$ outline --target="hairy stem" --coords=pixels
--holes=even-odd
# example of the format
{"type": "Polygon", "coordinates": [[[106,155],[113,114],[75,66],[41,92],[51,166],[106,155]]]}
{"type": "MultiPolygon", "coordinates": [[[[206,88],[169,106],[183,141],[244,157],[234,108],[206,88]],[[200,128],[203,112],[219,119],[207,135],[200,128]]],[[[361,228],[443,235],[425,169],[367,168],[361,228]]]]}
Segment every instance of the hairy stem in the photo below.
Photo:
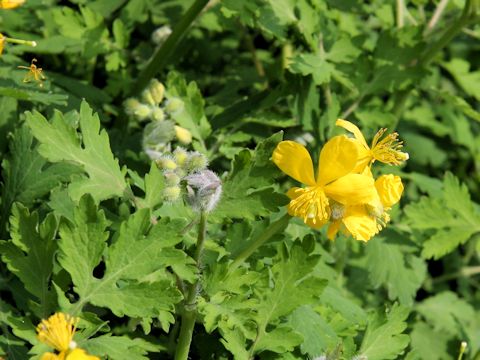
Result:
{"type": "Polygon", "coordinates": [[[228,271],[231,273],[234,270],[256,251],[256,250],[270,239],[274,235],[284,230],[288,223],[291,217],[289,214],[286,214],[276,221],[270,224],[265,231],[235,258],[233,262],[230,266],[228,271]]]}
{"type": "MultiPolygon", "coordinates": [[[[175,360],[187,360],[190,348],[195,323],[197,315],[196,298],[200,281],[197,279],[194,283],[189,286],[184,305],[183,313],[181,319],[181,327],[175,354],[175,360]]],[[[201,261],[206,235],[206,222],[207,218],[206,214],[203,210],[200,214],[200,219],[198,229],[197,243],[194,258],[196,262],[198,271],[200,274],[202,268],[201,261]]]]}
{"type": "Polygon", "coordinates": [[[133,87],[133,95],[143,90],[151,79],[162,70],[167,63],[167,61],[183,37],[190,26],[210,0],[195,0],[195,1],[176,25],[170,35],[160,48],[156,51],[148,65],[142,70],[137,79],[137,81],[133,87]]]}

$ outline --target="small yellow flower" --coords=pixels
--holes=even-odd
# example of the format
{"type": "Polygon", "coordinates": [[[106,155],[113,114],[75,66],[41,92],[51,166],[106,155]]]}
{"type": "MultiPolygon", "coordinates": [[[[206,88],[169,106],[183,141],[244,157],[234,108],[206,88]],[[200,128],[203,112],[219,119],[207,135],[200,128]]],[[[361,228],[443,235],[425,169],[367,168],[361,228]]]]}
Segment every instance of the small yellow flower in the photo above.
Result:
{"type": "Polygon", "coordinates": [[[343,205],[354,205],[371,202],[377,197],[372,177],[360,174],[352,173],[357,163],[358,157],[358,151],[354,140],[343,136],[337,136],[328,141],[321,151],[317,175],[315,180],[313,164],[310,155],[304,146],[293,141],[283,141],[278,144],[272,155],[273,162],[286,174],[307,186],[306,188],[293,187],[287,193],[291,200],[288,206],[288,211],[290,215],[302,218],[307,225],[314,228],[318,228],[324,225],[330,218],[331,210],[329,205],[331,200],[343,205]]]}
{"type": "Polygon", "coordinates": [[[0,9],[12,9],[20,6],[25,3],[25,0],[0,0],[0,9]]]}
{"type": "Polygon", "coordinates": [[[0,33],[0,56],[2,55],[4,48],[6,40],[6,39],[4,35],[0,33]]]}
{"type": "Polygon", "coordinates": [[[369,147],[362,133],[358,127],[349,121],[338,119],[335,125],[342,127],[353,134],[359,146],[359,161],[356,167],[356,171],[360,173],[364,171],[365,168],[371,166],[372,163],[377,160],[390,165],[398,165],[409,159],[409,154],[400,150],[403,146],[403,142],[398,140],[398,133],[395,132],[384,136],[387,129],[384,128],[379,130],[373,138],[371,146],[369,147]]]}
{"type": "Polygon", "coordinates": [[[40,341],[53,348],[58,352],[58,354],[47,352],[42,355],[41,360],[99,360],[98,357],[88,355],[83,349],[79,349],[73,339],[76,329],[76,325],[78,322],[78,318],[72,317],[70,315],[62,313],[55,313],[46,320],[42,320],[40,324],[37,327],[37,336],[40,341]]]}
{"type": "Polygon", "coordinates": [[[333,240],[340,229],[347,235],[351,235],[354,239],[362,241],[367,241],[381,230],[390,220],[388,212],[394,204],[399,201],[403,192],[403,185],[400,177],[390,174],[380,176],[375,182],[375,186],[377,193],[376,199],[367,204],[363,204],[351,206],[344,206],[340,204],[336,204],[332,205],[332,211],[331,222],[327,232],[328,239],[333,240]]]}
{"type": "Polygon", "coordinates": [[[27,67],[25,66],[18,66],[18,68],[22,69],[26,69],[30,71],[24,76],[23,82],[25,83],[29,82],[33,80],[39,83],[39,87],[43,87],[43,83],[42,83],[46,78],[42,73],[43,69],[36,66],[35,63],[38,60],[34,58],[31,62],[31,65],[27,67]]]}

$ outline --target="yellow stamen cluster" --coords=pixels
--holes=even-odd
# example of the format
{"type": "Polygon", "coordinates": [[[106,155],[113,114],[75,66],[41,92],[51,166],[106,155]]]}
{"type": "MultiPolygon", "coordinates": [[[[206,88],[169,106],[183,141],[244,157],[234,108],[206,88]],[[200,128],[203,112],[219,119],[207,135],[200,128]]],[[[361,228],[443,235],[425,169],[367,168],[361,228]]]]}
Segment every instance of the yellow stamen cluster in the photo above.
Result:
{"type": "Polygon", "coordinates": [[[63,313],[56,313],[47,319],[42,320],[40,324],[37,327],[37,338],[44,343],[58,352],[58,354],[47,352],[42,355],[41,360],[99,360],[98,357],[88,355],[83,349],[79,349],[73,339],[79,319],[63,313]]]}
{"type": "Polygon", "coordinates": [[[383,137],[388,129],[382,128],[377,132],[372,141],[371,149],[372,155],[374,159],[387,164],[392,165],[399,165],[404,161],[408,160],[408,153],[405,153],[399,150],[403,148],[403,141],[398,140],[398,133],[394,132],[383,137]]]}

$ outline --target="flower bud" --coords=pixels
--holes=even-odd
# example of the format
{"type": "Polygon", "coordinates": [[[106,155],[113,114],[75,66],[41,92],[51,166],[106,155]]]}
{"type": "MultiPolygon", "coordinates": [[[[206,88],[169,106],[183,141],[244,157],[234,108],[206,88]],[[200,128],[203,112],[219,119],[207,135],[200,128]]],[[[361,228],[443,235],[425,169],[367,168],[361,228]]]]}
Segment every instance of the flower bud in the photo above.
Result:
{"type": "Polygon", "coordinates": [[[171,157],[167,156],[163,156],[156,160],[156,162],[160,169],[165,170],[174,170],[177,168],[177,164],[176,163],[171,157]]]}
{"type": "Polygon", "coordinates": [[[175,134],[174,123],[170,121],[166,120],[167,121],[157,121],[149,123],[144,129],[143,134],[143,147],[146,148],[154,148],[154,149],[160,145],[168,143],[173,140],[175,134]]]}
{"type": "Polygon", "coordinates": [[[159,105],[162,101],[164,97],[165,88],[163,84],[159,81],[156,79],[152,79],[150,82],[148,89],[153,100],[155,104],[155,105],[159,105]]]}
{"type": "MultiPolygon", "coordinates": [[[[135,112],[140,104],[140,102],[135,98],[129,98],[124,101],[124,106],[125,112],[129,115],[135,115],[135,112]]],[[[1,33],[0,35],[0,41],[1,39],[1,33]]]]}
{"type": "Polygon", "coordinates": [[[192,141],[192,135],[190,131],[184,128],[179,126],[175,126],[175,131],[177,140],[184,144],[190,144],[192,141]]]}
{"type": "Polygon", "coordinates": [[[151,116],[152,112],[152,107],[145,104],[139,103],[133,113],[140,121],[147,119],[151,116]]]}
{"type": "Polygon", "coordinates": [[[193,172],[197,172],[203,170],[207,167],[208,163],[208,161],[206,157],[202,154],[198,152],[190,152],[189,157],[186,164],[185,165],[186,169],[189,173],[193,172]]]}
{"type": "Polygon", "coordinates": [[[162,121],[165,119],[165,115],[164,111],[160,108],[155,106],[152,112],[152,116],[151,116],[153,120],[158,121],[162,121]]]}
{"type": "Polygon", "coordinates": [[[149,89],[146,89],[142,91],[142,99],[144,103],[149,104],[147,105],[155,106],[156,104],[152,95],[149,89]]]}
{"type": "Polygon", "coordinates": [[[165,201],[172,202],[176,201],[179,198],[181,191],[180,187],[176,186],[172,186],[168,187],[165,187],[163,193],[165,201]]]}
{"type": "Polygon", "coordinates": [[[184,105],[183,101],[179,98],[173,97],[175,98],[171,98],[167,101],[165,109],[168,113],[174,114],[179,112],[182,110],[183,110],[184,105]]]}
{"type": "Polygon", "coordinates": [[[187,151],[181,147],[178,147],[174,150],[173,155],[178,166],[183,167],[187,161],[189,156],[187,151]]]}
{"type": "Polygon", "coordinates": [[[185,178],[187,182],[188,200],[193,209],[199,211],[199,210],[209,212],[213,210],[217,204],[221,196],[222,190],[222,186],[221,181],[215,173],[207,169],[190,175],[185,178]]]}
{"type": "Polygon", "coordinates": [[[165,180],[165,184],[169,187],[177,186],[180,182],[181,179],[176,172],[168,170],[164,172],[165,180]]]}
{"type": "Polygon", "coordinates": [[[163,43],[168,37],[172,32],[172,29],[167,25],[161,26],[163,27],[158,28],[152,33],[151,38],[153,43],[159,46],[163,44],[163,43]]]}

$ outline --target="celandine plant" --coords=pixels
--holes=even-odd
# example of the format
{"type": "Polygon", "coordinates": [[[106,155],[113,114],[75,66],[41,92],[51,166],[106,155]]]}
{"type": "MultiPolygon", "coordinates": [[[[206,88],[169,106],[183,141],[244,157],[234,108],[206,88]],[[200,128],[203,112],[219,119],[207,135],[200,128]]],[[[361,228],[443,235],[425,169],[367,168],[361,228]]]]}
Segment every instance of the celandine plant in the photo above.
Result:
{"type": "Polygon", "coordinates": [[[388,1],[266,0],[218,1],[198,0],[46,1],[0,0],[0,359],[67,360],[145,360],[149,359],[202,360],[373,360],[476,359],[480,357],[478,288],[480,228],[480,128],[478,66],[480,1],[388,1]]]}

